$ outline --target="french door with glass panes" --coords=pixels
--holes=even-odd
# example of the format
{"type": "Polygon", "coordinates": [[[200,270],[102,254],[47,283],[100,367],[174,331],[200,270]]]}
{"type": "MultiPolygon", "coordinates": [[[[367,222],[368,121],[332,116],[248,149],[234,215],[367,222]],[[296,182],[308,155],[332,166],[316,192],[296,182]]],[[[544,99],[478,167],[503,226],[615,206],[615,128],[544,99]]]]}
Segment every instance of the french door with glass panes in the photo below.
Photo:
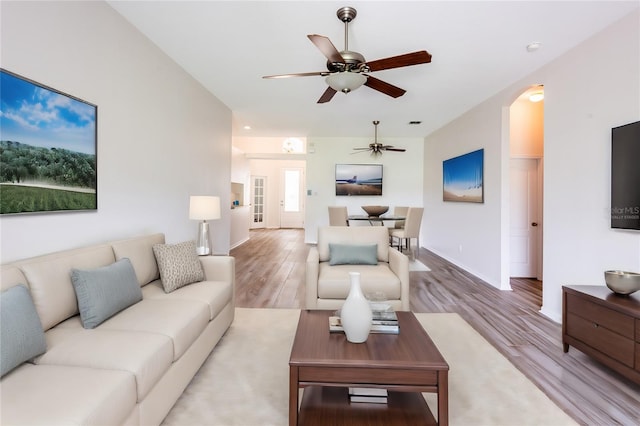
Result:
{"type": "Polygon", "coordinates": [[[266,219],[265,215],[266,211],[266,176],[252,176],[251,185],[252,202],[251,219],[250,229],[265,228],[266,219]]]}

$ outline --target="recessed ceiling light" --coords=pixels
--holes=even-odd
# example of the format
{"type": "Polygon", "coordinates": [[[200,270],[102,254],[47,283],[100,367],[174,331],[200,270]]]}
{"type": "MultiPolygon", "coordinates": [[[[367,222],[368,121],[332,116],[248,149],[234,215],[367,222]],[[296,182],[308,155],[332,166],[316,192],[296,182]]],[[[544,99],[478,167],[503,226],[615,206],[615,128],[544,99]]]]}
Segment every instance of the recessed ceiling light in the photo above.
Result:
{"type": "Polygon", "coordinates": [[[411,121],[410,120],[409,125],[418,125],[422,123],[422,121],[411,121]]]}
{"type": "Polygon", "coordinates": [[[542,91],[538,91],[531,93],[529,96],[529,100],[532,102],[539,102],[543,100],[544,98],[544,92],[542,91]]]}
{"type": "Polygon", "coordinates": [[[246,124],[243,128],[246,130],[251,130],[251,126],[247,125],[246,124]]]}
{"type": "Polygon", "coordinates": [[[539,42],[532,42],[526,46],[526,50],[529,52],[534,52],[538,50],[541,46],[541,43],[539,42]]]}

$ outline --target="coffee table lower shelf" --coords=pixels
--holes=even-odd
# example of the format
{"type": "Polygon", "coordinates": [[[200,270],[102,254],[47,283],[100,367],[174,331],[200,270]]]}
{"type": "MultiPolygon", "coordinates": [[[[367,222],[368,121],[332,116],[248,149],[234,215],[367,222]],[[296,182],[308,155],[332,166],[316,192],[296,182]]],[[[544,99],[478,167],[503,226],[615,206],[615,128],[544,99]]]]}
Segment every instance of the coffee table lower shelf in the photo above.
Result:
{"type": "Polygon", "coordinates": [[[298,424],[307,426],[332,424],[337,425],[345,424],[352,425],[378,425],[382,426],[401,425],[436,425],[437,423],[421,393],[414,392],[402,392],[388,391],[388,404],[364,403],[349,403],[348,388],[342,387],[310,386],[305,388],[298,416],[298,424]]]}

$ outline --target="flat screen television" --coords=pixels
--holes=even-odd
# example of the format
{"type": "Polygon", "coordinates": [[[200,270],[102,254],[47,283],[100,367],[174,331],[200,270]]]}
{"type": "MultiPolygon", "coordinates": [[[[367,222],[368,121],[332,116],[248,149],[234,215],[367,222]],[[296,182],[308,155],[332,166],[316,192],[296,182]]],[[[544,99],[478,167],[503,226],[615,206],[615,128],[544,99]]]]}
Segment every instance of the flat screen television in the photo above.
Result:
{"type": "Polygon", "coordinates": [[[640,230],[640,121],[613,128],[612,127],[611,138],[611,228],[640,230]]]}
{"type": "Polygon", "coordinates": [[[359,195],[370,196],[378,196],[382,195],[383,178],[383,168],[382,164],[336,164],[335,173],[336,196],[355,196],[359,195]]]}

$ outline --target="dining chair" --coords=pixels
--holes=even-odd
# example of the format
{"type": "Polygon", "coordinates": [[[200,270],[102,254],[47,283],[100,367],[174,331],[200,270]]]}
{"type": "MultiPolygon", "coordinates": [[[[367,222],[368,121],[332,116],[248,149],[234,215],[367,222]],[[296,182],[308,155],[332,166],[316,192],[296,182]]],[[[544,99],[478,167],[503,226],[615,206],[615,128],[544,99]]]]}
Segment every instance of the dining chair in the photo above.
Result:
{"type": "Polygon", "coordinates": [[[330,226],[349,226],[348,218],[347,207],[343,206],[328,206],[329,214],[329,222],[330,226]]]}
{"type": "MultiPolygon", "coordinates": [[[[409,207],[403,206],[395,206],[394,209],[393,215],[407,218],[406,217],[409,207]]],[[[405,224],[405,220],[396,220],[394,224],[394,229],[400,229],[404,228],[405,224]]]]}
{"type": "Polygon", "coordinates": [[[398,248],[401,252],[406,248],[407,250],[411,248],[411,239],[415,238],[417,242],[417,252],[419,253],[420,244],[419,243],[419,235],[424,208],[420,207],[409,207],[407,211],[404,229],[390,229],[391,245],[393,246],[394,239],[398,239],[398,248]]]}
{"type": "MultiPolygon", "coordinates": [[[[405,220],[395,220],[393,226],[389,226],[389,244],[392,245],[393,239],[390,232],[394,229],[403,229],[405,224],[405,220]]],[[[409,207],[403,206],[395,206],[393,212],[393,216],[397,216],[406,218],[407,212],[409,207]]]]}

